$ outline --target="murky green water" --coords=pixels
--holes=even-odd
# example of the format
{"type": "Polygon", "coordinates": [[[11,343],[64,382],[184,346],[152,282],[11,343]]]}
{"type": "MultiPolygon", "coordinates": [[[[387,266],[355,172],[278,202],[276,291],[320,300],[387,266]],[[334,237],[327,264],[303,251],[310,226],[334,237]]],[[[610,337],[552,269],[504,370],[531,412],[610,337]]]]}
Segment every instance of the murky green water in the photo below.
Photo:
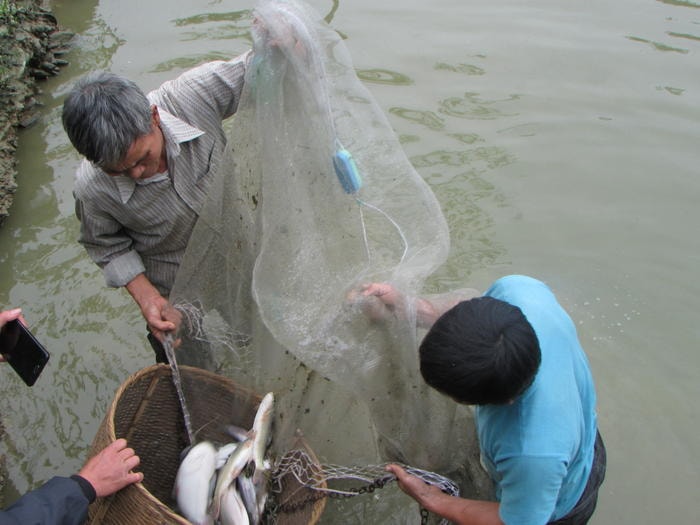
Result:
{"type": "MultiPolygon", "coordinates": [[[[577,322],[598,383],[600,425],[609,449],[608,473],[593,522],[599,524],[693,522],[700,475],[700,442],[697,438],[700,373],[697,270],[700,262],[700,189],[697,148],[700,113],[700,6],[697,1],[624,0],[577,3],[536,0],[527,3],[447,0],[387,2],[314,0],[312,4],[345,36],[358,71],[388,115],[414,165],[435,190],[449,221],[453,245],[449,261],[430,282],[436,290],[467,286],[484,289],[493,279],[508,273],[528,273],[549,282],[577,322]]],[[[105,289],[101,275],[76,243],[78,224],[73,215],[72,176],[78,160],[60,129],[60,104],[74,78],[91,69],[102,68],[125,74],[148,90],[200,61],[233,55],[247,50],[251,3],[242,1],[192,0],[187,2],[118,0],[68,0],[50,2],[62,26],[78,33],[70,65],[44,85],[42,122],[20,135],[19,188],[10,217],[0,230],[0,307],[22,306],[33,329],[53,355],[37,386],[27,389],[8,368],[0,370],[2,393],[0,408],[7,434],[2,444],[13,486],[21,493],[56,474],[78,469],[116,388],[129,374],[153,362],[144,337],[144,324],[126,292],[105,289]]]]}

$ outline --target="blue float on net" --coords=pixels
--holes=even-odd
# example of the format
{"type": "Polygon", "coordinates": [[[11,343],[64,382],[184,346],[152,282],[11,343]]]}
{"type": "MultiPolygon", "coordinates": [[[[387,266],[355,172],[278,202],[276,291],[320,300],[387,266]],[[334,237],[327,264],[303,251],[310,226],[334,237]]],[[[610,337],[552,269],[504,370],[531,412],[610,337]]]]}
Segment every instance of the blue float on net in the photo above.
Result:
{"type": "Polygon", "coordinates": [[[352,156],[346,149],[338,149],[333,156],[333,163],[336,174],[345,192],[349,194],[354,194],[358,192],[362,184],[362,180],[356,165],[352,156]]]}

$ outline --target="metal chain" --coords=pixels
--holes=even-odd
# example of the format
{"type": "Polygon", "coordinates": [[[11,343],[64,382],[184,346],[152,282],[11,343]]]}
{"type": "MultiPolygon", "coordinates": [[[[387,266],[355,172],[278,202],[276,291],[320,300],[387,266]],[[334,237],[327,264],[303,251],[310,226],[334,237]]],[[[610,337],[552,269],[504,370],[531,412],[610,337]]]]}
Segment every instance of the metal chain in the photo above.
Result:
{"type": "MultiPolygon", "coordinates": [[[[309,489],[312,494],[302,500],[291,503],[277,504],[268,500],[268,505],[265,512],[266,516],[274,522],[279,513],[294,513],[314,503],[324,497],[328,497],[332,499],[347,499],[363,494],[372,493],[377,489],[381,489],[388,483],[396,480],[395,476],[391,475],[381,477],[364,486],[345,489],[345,493],[329,492],[318,490],[309,489]]],[[[427,509],[420,507],[421,525],[428,525],[429,513],[427,509]]]]}
{"type": "MultiPolygon", "coordinates": [[[[266,510],[266,514],[273,519],[280,513],[294,513],[315,502],[324,497],[328,497],[332,499],[346,499],[365,494],[372,493],[378,489],[384,488],[386,484],[396,480],[394,475],[389,474],[380,478],[376,479],[364,486],[345,489],[343,493],[309,489],[314,492],[302,500],[296,502],[279,504],[269,502],[266,510]]],[[[428,511],[421,507],[421,525],[427,525],[428,515],[428,511]]]]}

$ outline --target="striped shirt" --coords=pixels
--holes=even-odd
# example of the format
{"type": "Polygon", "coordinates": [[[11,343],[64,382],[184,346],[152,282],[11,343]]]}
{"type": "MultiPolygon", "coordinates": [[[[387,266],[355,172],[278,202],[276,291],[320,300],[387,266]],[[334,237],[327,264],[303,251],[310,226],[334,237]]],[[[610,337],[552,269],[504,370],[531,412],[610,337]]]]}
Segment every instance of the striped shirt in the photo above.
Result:
{"type": "Polygon", "coordinates": [[[76,214],[81,223],[80,242],[93,260],[103,271],[107,286],[122,287],[142,272],[165,297],[169,293],[193,228],[205,199],[207,190],[222,158],[226,143],[222,121],[235,113],[242,93],[245,71],[251,54],[249,52],[230,61],[216,61],[199,66],[164,84],[147,95],[150,102],[158,107],[168,160],[168,172],[137,182],[126,176],[110,176],[84,158],[77,171],[74,189],[76,214]]]}

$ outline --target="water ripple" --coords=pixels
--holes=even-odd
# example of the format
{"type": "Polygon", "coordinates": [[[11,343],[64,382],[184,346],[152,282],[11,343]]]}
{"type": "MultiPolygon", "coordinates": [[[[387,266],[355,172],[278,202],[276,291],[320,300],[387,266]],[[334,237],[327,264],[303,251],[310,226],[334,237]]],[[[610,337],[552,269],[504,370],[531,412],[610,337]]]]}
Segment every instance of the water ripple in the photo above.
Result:
{"type": "Polygon", "coordinates": [[[506,113],[497,108],[496,105],[517,100],[521,97],[514,94],[505,99],[481,100],[478,93],[466,92],[463,98],[455,97],[448,98],[440,102],[440,107],[439,112],[452,116],[463,118],[486,120],[515,116],[518,113],[506,113]]]}
{"type": "Polygon", "coordinates": [[[475,76],[484,75],[486,71],[482,68],[474,65],[461,63],[454,65],[440,62],[442,63],[436,63],[435,68],[437,70],[443,70],[475,76]]]}
{"type": "Polygon", "coordinates": [[[229,22],[236,22],[252,18],[251,17],[251,10],[248,9],[244,10],[219,13],[204,13],[173,20],[174,25],[179,27],[214,22],[220,22],[224,21],[229,22]]]}
{"type": "Polygon", "coordinates": [[[414,83],[410,77],[400,73],[385,69],[366,69],[362,70],[357,70],[357,74],[360,79],[364,81],[381,84],[398,85],[410,85],[414,83]]]}
{"type": "Polygon", "coordinates": [[[631,36],[627,36],[626,38],[633,41],[648,44],[655,48],[656,50],[664,52],[675,52],[683,54],[687,54],[689,51],[686,49],[675,47],[659,42],[653,41],[639,37],[631,36]]]}
{"type": "Polygon", "coordinates": [[[433,130],[442,130],[445,126],[443,119],[431,111],[412,110],[407,108],[394,107],[389,109],[389,112],[402,118],[419,124],[433,130]]]}
{"type": "Polygon", "coordinates": [[[661,3],[683,7],[700,8],[700,3],[695,2],[687,0],[656,0],[661,3]]]}

